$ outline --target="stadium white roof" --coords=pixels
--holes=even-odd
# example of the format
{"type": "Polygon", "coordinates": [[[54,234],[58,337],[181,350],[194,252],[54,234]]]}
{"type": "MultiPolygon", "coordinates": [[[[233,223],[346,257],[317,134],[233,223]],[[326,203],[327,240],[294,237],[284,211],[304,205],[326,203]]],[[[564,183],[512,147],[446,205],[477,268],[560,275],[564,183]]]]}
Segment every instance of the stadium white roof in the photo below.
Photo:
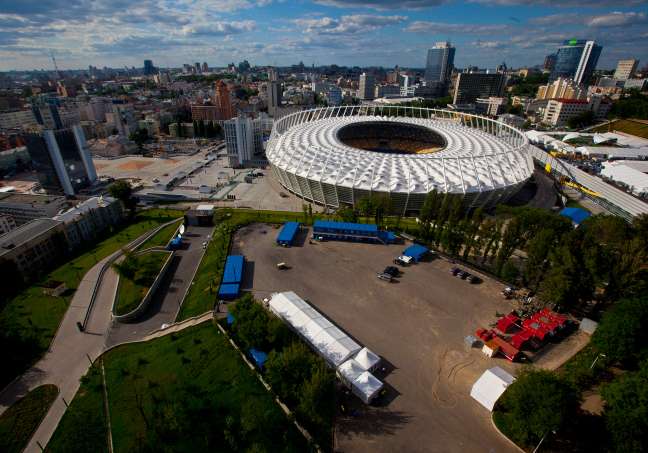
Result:
{"type": "Polygon", "coordinates": [[[624,161],[614,161],[612,162],[605,162],[601,171],[601,175],[624,184],[628,186],[635,195],[640,195],[648,193],[648,175],[628,165],[624,165],[624,161]]]}
{"type": "Polygon", "coordinates": [[[274,293],[269,302],[269,307],[273,312],[287,323],[313,347],[326,361],[330,365],[336,368],[360,350],[362,348],[355,341],[324,317],[309,304],[293,292],[274,293]]]}
{"type": "Polygon", "coordinates": [[[494,135],[478,128],[469,127],[454,119],[401,117],[385,117],[377,115],[362,115],[358,116],[335,116],[303,122],[289,127],[281,133],[273,133],[273,138],[266,151],[269,160],[272,164],[288,173],[311,180],[360,190],[407,193],[427,193],[435,189],[445,192],[462,193],[487,191],[507,187],[527,180],[533,172],[533,164],[525,149],[526,137],[507,126],[483,118],[491,128],[499,128],[494,135]],[[351,123],[389,121],[407,123],[430,128],[444,138],[446,145],[441,151],[428,154],[390,154],[363,150],[346,145],[339,140],[337,134],[341,128],[351,123]],[[519,140],[519,146],[515,147],[508,142],[514,137],[519,140]]]}

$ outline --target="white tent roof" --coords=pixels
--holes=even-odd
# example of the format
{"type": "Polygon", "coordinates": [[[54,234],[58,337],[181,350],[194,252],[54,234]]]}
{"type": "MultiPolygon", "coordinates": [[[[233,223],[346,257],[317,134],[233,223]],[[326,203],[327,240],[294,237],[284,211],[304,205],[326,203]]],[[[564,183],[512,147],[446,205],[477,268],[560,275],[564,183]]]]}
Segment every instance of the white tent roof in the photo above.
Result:
{"type": "Polygon", "coordinates": [[[477,381],[473,384],[470,395],[481,404],[491,412],[496,402],[510,384],[514,382],[515,378],[500,367],[494,367],[485,371],[477,381]]]}
{"type": "Polygon", "coordinates": [[[316,310],[292,291],[274,294],[269,302],[269,306],[272,311],[295,329],[330,365],[337,367],[362,348],[355,341],[324,317],[316,310]]]}
{"type": "Polygon", "coordinates": [[[379,356],[364,346],[356,355],[353,359],[362,366],[364,370],[370,370],[374,368],[381,360],[379,356]]]}
{"type": "Polygon", "coordinates": [[[365,371],[361,365],[357,361],[353,359],[349,359],[338,367],[337,372],[338,375],[343,382],[348,385],[352,385],[352,382],[357,378],[365,371]]]}
{"type": "Polygon", "coordinates": [[[357,377],[352,383],[352,391],[364,401],[368,405],[374,397],[378,394],[383,387],[383,383],[373,376],[370,372],[365,371],[357,377]]]}

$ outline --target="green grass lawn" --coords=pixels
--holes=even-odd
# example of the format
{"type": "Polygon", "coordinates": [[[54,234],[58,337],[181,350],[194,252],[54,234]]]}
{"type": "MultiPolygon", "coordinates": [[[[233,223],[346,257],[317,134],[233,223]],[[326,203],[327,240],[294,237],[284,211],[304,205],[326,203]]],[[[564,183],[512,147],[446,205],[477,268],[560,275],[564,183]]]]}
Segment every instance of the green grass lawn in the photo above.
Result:
{"type": "Polygon", "coordinates": [[[87,249],[55,269],[39,283],[35,283],[7,302],[0,313],[0,332],[1,337],[0,359],[3,363],[0,373],[0,389],[24,371],[39,358],[48,347],[80,281],[87,271],[98,262],[121,248],[147,231],[182,215],[182,211],[172,210],[151,209],[138,214],[134,220],[103,240],[97,242],[87,249]],[[48,280],[64,281],[69,290],[61,297],[46,296],[39,285],[48,280]]]}
{"type": "Polygon", "coordinates": [[[618,131],[644,138],[648,138],[648,124],[628,119],[620,119],[593,129],[592,132],[599,132],[618,131]]]}
{"type": "Polygon", "coordinates": [[[97,361],[82,379],[80,387],[65,413],[52,437],[46,447],[46,452],[77,453],[84,453],[88,452],[99,453],[108,452],[107,433],[107,424],[105,416],[100,365],[97,361]]]}
{"type": "MultiPolygon", "coordinates": [[[[144,343],[121,346],[105,354],[104,359],[114,452],[150,451],[203,452],[253,451],[258,452],[305,452],[309,450],[305,440],[289,421],[228,341],[212,323],[205,323],[144,343]]],[[[48,446],[47,451],[105,451],[105,438],[99,434],[104,425],[101,404],[101,386],[97,384],[98,378],[86,378],[48,446]],[[87,440],[83,447],[72,448],[79,438],[87,440]],[[85,432],[88,428],[95,432],[94,444],[85,432]]]]}
{"type": "Polygon", "coordinates": [[[0,417],[0,450],[4,453],[19,453],[23,450],[58,395],[58,389],[55,385],[47,384],[38,387],[34,389],[3,413],[0,417]]]}
{"type": "Polygon", "coordinates": [[[136,267],[141,268],[156,269],[156,274],[151,278],[141,282],[137,282],[131,279],[120,276],[118,289],[114,311],[116,315],[124,315],[132,311],[139,306],[142,300],[146,295],[156,276],[162,268],[165,262],[169,256],[170,252],[157,251],[131,257],[136,267]]]}
{"type": "Polygon", "coordinates": [[[173,235],[179,226],[183,219],[179,219],[178,221],[161,229],[161,230],[138,247],[139,250],[143,250],[152,247],[165,247],[170,240],[172,239],[173,235]]]}

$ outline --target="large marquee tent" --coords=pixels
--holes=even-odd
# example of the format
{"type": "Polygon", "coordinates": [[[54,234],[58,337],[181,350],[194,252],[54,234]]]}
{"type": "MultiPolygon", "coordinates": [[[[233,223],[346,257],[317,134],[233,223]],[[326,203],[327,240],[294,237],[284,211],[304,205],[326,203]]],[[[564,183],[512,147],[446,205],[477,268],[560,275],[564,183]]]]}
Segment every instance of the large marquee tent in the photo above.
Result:
{"type": "Polygon", "coordinates": [[[492,412],[496,402],[504,392],[508,386],[514,382],[515,378],[500,367],[494,367],[485,371],[475,383],[473,384],[470,395],[488,410],[492,412]]]}
{"type": "Polygon", "coordinates": [[[310,305],[293,292],[274,293],[269,302],[269,309],[291,326],[320,356],[324,358],[329,365],[336,368],[359,351],[361,347],[355,341],[333,324],[310,305]]]}

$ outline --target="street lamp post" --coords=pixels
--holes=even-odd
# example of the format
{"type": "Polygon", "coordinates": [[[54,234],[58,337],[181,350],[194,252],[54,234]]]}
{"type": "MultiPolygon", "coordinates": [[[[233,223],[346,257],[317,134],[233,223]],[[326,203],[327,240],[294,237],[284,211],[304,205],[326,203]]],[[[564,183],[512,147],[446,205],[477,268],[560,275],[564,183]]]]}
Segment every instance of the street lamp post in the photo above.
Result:
{"type": "Polygon", "coordinates": [[[594,366],[600,357],[606,357],[606,355],[601,353],[599,353],[593,361],[590,367],[589,368],[590,370],[593,369],[594,366]]]}
{"type": "Polygon", "coordinates": [[[554,430],[549,430],[551,431],[547,431],[543,437],[542,437],[537,445],[534,449],[532,453],[536,453],[539,449],[541,445],[547,436],[550,432],[554,434],[557,432],[554,430]]]}

